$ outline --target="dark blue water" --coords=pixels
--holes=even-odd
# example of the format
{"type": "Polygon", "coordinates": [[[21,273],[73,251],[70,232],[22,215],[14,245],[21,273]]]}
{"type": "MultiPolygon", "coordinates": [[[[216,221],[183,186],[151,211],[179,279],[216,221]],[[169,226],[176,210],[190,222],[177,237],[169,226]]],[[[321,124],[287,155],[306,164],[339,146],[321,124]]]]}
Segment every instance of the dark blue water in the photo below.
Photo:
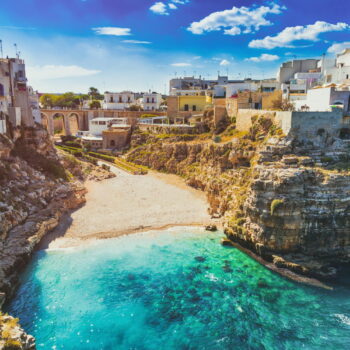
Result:
{"type": "Polygon", "coordinates": [[[163,349],[291,349],[350,349],[350,295],[348,287],[340,287],[333,291],[322,290],[293,283],[274,274],[237,249],[222,247],[219,243],[221,234],[204,232],[191,228],[179,228],[160,232],[138,234],[102,241],[78,248],[52,251],[42,251],[37,254],[23,277],[23,282],[8,310],[20,319],[25,329],[36,337],[38,349],[152,349],[156,350],[163,349]]]}

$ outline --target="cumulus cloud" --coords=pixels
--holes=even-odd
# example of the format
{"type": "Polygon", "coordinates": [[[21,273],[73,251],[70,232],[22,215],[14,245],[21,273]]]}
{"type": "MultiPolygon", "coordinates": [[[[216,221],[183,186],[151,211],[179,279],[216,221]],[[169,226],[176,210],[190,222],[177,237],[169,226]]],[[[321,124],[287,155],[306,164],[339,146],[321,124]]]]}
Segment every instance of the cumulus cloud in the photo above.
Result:
{"type": "Polygon", "coordinates": [[[189,63],[180,62],[178,63],[172,63],[171,66],[178,67],[187,67],[192,65],[189,63]]]}
{"type": "Polygon", "coordinates": [[[169,14],[167,10],[168,8],[166,4],[162,2],[155,2],[150,8],[150,10],[156,14],[161,15],[167,15],[169,14]]]}
{"type": "Polygon", "coordinates": [[[152,43],[148,41],[132,40],[124,40],[121,42],[131,44],[150,44],[152,43]]]}
{"type": "Polygon", "coordinates": [[[231,62],[225,59],[224,59],[220,62],[220,66],[227,66],[231,64],[231,62]]]}
{"type": "Polygon", "coordinates": [[[280,57],[276,55],[267,54],[263,54],[258,57],[252,57],[245,59],[245,61],[256,62],[261,62],[274,61],[279,59],[280,57]]]}
{"type": "Polygon", "coordinates": [[[342,52],[346,49],[350,48],[350,41],[348,42],[338,43],[334,43],[333,45],[328,48],[327,52],[331,54],[338,54],[342,52]]]}
{"type": "Polygon", "coordinates": [[[238,35],[242,33],[252,33],[259,30],[263,26],[268,26],[274,24],[265,18],[271,14],[281,14],[285,8],[277,4],[272,4],[269,6],[252,7],[250,8],[244,6],[239,8],[234,6],[232,9],[212,13],[198,22],[193,22],[187,29],[194,34],[200,35],[206,32],[217,31],[223,30],[225,35],[238,35]]]}
{"type": "Polygon", "coordinates": [[[174,10],[178,9],[178,5],[182,5],[187,3],[190,1],[188,0],[172,0],[168,2],[159,1],[154,3],[150,8],[150,10],[154,13],[158,15],[169,15],[169,10],[174,10]]]}
{"type": "Polygon", "coordinates": [[[45,65],[43,66],[28,66],[26,70],[29,78],[31,79],[44,80],[64,78],[80,77],[94,75],[101,72],[98,70],[93,70],[74,65],[67,66],[61,65],[45,65]]]}
{"type": "Polygon", "coordinates": [[[96,27],[91,29],[97,34],[100,35],[124,36],[128,36],[131,35],[131,30],[130,28],[112,27],[96,27]]]}
{"type": "Polygon", "coordinates": [[[280,48],[286,47],[289,48],[294,47],[293,43],[296,41],[319,41],[319,35],[327,32],[342,31],[350,29],[350,27],[348,24],[340,22],[336,24],[332,24],[327,22],[322,21],[318,21],[313,24],[302,26],[288,27],[286,28],[275,36],[268,36],[263,39],[254,40],[249,43],[249,47],[254,48],[263,48],[267,49],[280,48]]]}

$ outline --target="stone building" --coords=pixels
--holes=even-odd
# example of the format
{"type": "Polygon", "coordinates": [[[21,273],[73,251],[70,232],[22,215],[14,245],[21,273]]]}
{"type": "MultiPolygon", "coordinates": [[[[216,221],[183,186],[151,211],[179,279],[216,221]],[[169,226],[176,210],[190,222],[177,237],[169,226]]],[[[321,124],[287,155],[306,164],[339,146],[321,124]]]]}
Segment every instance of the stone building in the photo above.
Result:
{"type": "Polygon", "coordinates": [[[34,95],[33,90],[27,86],[27,81],[24,60],[17,58],[7,58],[5,59],[0,59],[0,112],[2,112],[6,115],[13,126],[23,125],[30,126],[34,125],[35,121],[40,122],[40,115],[37,113],[33,113],[32,105],[29,97],[34,95]]]}
{"type": "Polygon", "coordinates": [[[227,112],[229,117],[233,117],[237,116],[239,109],[257,109],[255,110],[264,109],[271,109],[275,100],[281,99],[282,93],[280,90],[276,90],[272,92],[248,91],[244,91],[234,94],[226,99],[226,106],[227,112]]]}

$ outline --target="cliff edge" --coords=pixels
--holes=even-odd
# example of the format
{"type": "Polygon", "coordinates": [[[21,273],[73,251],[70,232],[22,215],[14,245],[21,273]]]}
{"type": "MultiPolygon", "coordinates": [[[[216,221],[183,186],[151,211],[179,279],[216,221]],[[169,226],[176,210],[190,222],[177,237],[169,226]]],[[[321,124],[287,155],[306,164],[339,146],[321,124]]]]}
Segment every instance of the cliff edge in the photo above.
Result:
{"type": "Polygon", "coordinates": [[[299,274],[324,279],[336,277],[339,265],[350,262],[350,162],[349,141],[337,138],[324,131],[313,138],[301,139],[297,134],[284,135],[268,116],[256,116],[248,132],[238,132],[232,126],[221,135],[212,139],[189,135],[150,135],[146,137],[134,137],[137,141],[127,156],[127,160],[158,170],[177,174],[186,178],[188,184],[207,192],[211,214],[216,217],[222,216],[226,234],[229,240],[261,256],[266,262],[273,263],[276,267],[290,270],[299,274]]]}

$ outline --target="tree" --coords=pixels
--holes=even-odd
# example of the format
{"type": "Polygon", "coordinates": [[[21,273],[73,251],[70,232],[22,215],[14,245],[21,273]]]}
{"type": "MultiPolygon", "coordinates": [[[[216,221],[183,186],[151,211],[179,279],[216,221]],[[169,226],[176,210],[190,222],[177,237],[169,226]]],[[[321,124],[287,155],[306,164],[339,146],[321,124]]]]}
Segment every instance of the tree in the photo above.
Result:
{"type": "Polygon", "coordinates": [[[40,104],[45,108],[52,108],[54,105],[54,95],[45,93],[47,94],[43,94],[40,98],[40,104]]]}
{"type": "Polygon", "coordinates": [[[286,111],[294,111],[295,109],[295,107],[293,103],[286,99],[277,99],[273,101],[272,102],[272,106],[273,110],[286,111]]]}
{"type": "Polygon", "coordinates": [[[96,100],[92,100],[89,104],[90,109],[100,109],[101,107],[101,105],[100,101],[96,100]]]}
{"type": "Polygon", "coordinates": [[[129,108],[130,111],[140,111],[141,110],[141,106],[135,105],[131,105],[129,108]]]}
{"type": "Polygon", "coordinates": [[[88,95],[89,95],[91,99],[96,100],[103,100],[104,96],[100,94],[98,89],[94,87],[90,87],[89,90],[88,95]]]}

